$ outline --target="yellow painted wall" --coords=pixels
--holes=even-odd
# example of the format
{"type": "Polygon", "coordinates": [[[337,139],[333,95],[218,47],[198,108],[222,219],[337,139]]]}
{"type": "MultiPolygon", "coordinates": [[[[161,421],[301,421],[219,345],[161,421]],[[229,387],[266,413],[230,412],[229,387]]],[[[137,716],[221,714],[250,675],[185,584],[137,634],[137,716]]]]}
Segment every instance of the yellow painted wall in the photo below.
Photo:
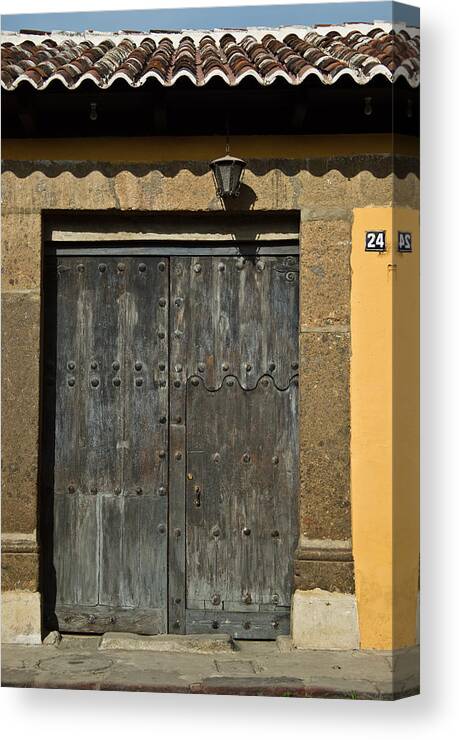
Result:
{"type": "Polygon", "coordinates": [[[393,391],[393,471],[394,573],[394,611],[393,638],[395,646],[413,644],[416,636],[416,598],[419,580],[419,467],[420,421],[419,396],[420,392],[419,339],[420,294],[419,289],[419,213],[396,209],[394,215],[394,231],[413,231],[415,250],[413,254],[397,254],[397,270],[394,275],[393,306],[393,346],[394,368],[393,391]]]}
{"type": "Polygon", "coordinates": [[[358,609],[362,648],[391,649],[414,644],[416,639],[416,610],[419,555],[419,212],[410,208],[355,208],[352,237],[351,331],[352,335],[351,382],[351,473],[352,527],[358,609]],[[386,230],[387,251],[381,254],[365,253],[364,248],[366,230],[386,230]],[[397,230],[413,232],[413,252],[408,254],[397,253],[397,230]]]}
{"type": "MultiPolygon", "coordinates": [[[[2,159],[31,160],[37,159],[106,161],[117,162],[154,162],[174,160],[195,161],[212,159],[222,155],[225,150],[226,141],[224,137],[215,136],[175,137],[111,137],[67,139],[5,139],[2,143],[2,159]]],[[[369,135],[311,136],[231,136],[231,152],[240,157],[293,159],[304,157],[324,157],[363,154],[392,153],[394,146],[393,136],[384,134],[369,135]]],[[[396,135],[396,149],[399,154],[416,156],[418,152],[418,138],[396,135]]]]}

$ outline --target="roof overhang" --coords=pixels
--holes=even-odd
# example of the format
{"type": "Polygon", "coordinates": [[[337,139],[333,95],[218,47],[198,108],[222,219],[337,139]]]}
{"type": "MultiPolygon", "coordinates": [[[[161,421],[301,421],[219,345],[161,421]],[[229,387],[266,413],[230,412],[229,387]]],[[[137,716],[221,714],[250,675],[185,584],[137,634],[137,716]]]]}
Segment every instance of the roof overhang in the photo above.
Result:
{"type": "Polygon", "coordinates": [[[252,79],[262,86],[268,86],[280,79],[291,85],[300,85],[308,79],[316,80],[325,85],[332,85],[342,79],[348,79],[358,85],[365,85],[378,76],[393,83],[402,78],[413,88],[419,86],[419,29],[398,25],[396,29],[389,23],[330,26],[236,29],[223,29],[211,31],[151,32],[147,34],[130,32],[105,33],[95,32],[10,33],[2,35],[2,88],[11,91],[25,84],[41,91],[58,81],[68,90],[76,90],[88,80],[101,90],[109,88],[118,80],[122,80],[132,88],[139,88],[152,79],[165,87],[172,87],[180,80],[187,80],[196,87],[205,87],[212,79],[220,79],[230,87],[237,87],[243,80],[252,79]]]}

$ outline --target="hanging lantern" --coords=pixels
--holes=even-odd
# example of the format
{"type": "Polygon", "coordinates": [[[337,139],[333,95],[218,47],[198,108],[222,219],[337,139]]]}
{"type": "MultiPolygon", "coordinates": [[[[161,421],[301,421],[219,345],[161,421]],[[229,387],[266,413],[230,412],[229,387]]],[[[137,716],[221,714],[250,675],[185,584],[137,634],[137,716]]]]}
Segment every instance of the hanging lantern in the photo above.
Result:
{"type": "Polygon", "coordinates": [[[243,173],[246,166],[246,162],[240,158],[234,157],[227,153],[226,155],[210,162],[210,167],[213,173],[217,195],[221,197],[238,197],[243,173]]]}

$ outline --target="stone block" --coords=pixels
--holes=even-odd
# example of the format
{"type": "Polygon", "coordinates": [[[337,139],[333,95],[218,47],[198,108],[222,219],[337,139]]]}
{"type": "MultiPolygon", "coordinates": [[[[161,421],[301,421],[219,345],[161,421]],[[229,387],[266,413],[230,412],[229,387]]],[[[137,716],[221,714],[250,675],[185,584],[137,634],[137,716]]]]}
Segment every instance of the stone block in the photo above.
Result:
{"type": "Polygon", "coordinates": [[[292,642],[296,648],[320,650],[350,650],[359,648],[359,633],[356,600],[354,595],[329,592],[319,589],[308,591],[298,590],[294,592],[292,607],[292,642]]]}
{"type": "Polygon", "coordinates": [[[350,319],[350,279],[351,223],[344,221],[313,220],[315,221],[302,221],[300,237],[300,320],[301,326],[316,327],[339,324],[348,326],[350,319]]]}
{"type": "Polygon", "coordinates": [[[39,289],[41,282],[41,254],[42,250],[41,217],[40,212],[20,212],[2,212],[2,286],[4,291],[18,289],[22,290],[39,289]]]}
{"type": "Polygon", "coordinates": [[[99,650],[123,650],[165,652],[210,653],[230,652],[234,650],[234,644],[229,634],[211,635],[204,634],[190,635],[161,635],[147,636],[128,633],[106,632],[99,645],[99,650]]]}
{"type": "Polygon", "coordinates": [[[4,532],[34,532],[37,526],[37,487],[39,432],[39,399],[40,377],[39,365],[40,345],[40,295],[34,292],[4,293],[2,301],[2,524],[4,532]]]}
{"type": "Polygon", "coordinates": [[[41,611],[40,594],[37,592],[21,591],[8,591],[2,593],[2,643],[32,645],[41,643],[41,611]]]}
{"type": "Polygon", "coordinates": [[[354,563],[350,561],[305,560],[299,559],[295,559],[294,564],[294,588],[304,590],[310,590],[317,588],[331,592],[354,593],[355,589],[354,578],[354,563]]]}
{"type": "Polygon", "coordinates": [[[309,538],[342,540],[351,539],[350,505],[350,414],[349,379],[350,336],[346,333],[313,332],[300,334],[300,472],[300,532],[309,538]]]}
{"type": "Polygon", "coordinates": [[[52,646],[56,646],[56,647],[61,643],[62,639],[62,637],[58,630],[53,630],[47,634],[43,641],[44,646],[45,645],[52,646]]]}
{"type": "Polygon", "coordinates": [[[2,574],[2,580],[1,587],[3,591],[13,591],[17,590],[26,591],[35,591],[38,589],[39,563],[38,553],[20,553],[2,552],[1,570],[2,574]]]}

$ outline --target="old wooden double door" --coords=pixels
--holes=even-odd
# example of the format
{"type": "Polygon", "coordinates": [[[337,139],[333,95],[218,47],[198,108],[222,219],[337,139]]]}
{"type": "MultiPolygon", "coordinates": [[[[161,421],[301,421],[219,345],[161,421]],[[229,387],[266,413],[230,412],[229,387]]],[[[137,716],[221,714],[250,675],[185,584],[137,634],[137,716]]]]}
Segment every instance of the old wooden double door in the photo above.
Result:
{"type": "Polygon", "coordinates": [[[297,427],[298,389],[298,257],[291,254],[198,254],[173,256],[126,252],[120,255],[104,251],[60,253],[48,258],[45,311],[42,524],[45,599],[48,623],[64,631],[91,632],[119,630],[143,633],[229,633],[238,638],[271,638],[288,632],[293,573],[293,555],[297,537],[298,451],[297,427]]]}

